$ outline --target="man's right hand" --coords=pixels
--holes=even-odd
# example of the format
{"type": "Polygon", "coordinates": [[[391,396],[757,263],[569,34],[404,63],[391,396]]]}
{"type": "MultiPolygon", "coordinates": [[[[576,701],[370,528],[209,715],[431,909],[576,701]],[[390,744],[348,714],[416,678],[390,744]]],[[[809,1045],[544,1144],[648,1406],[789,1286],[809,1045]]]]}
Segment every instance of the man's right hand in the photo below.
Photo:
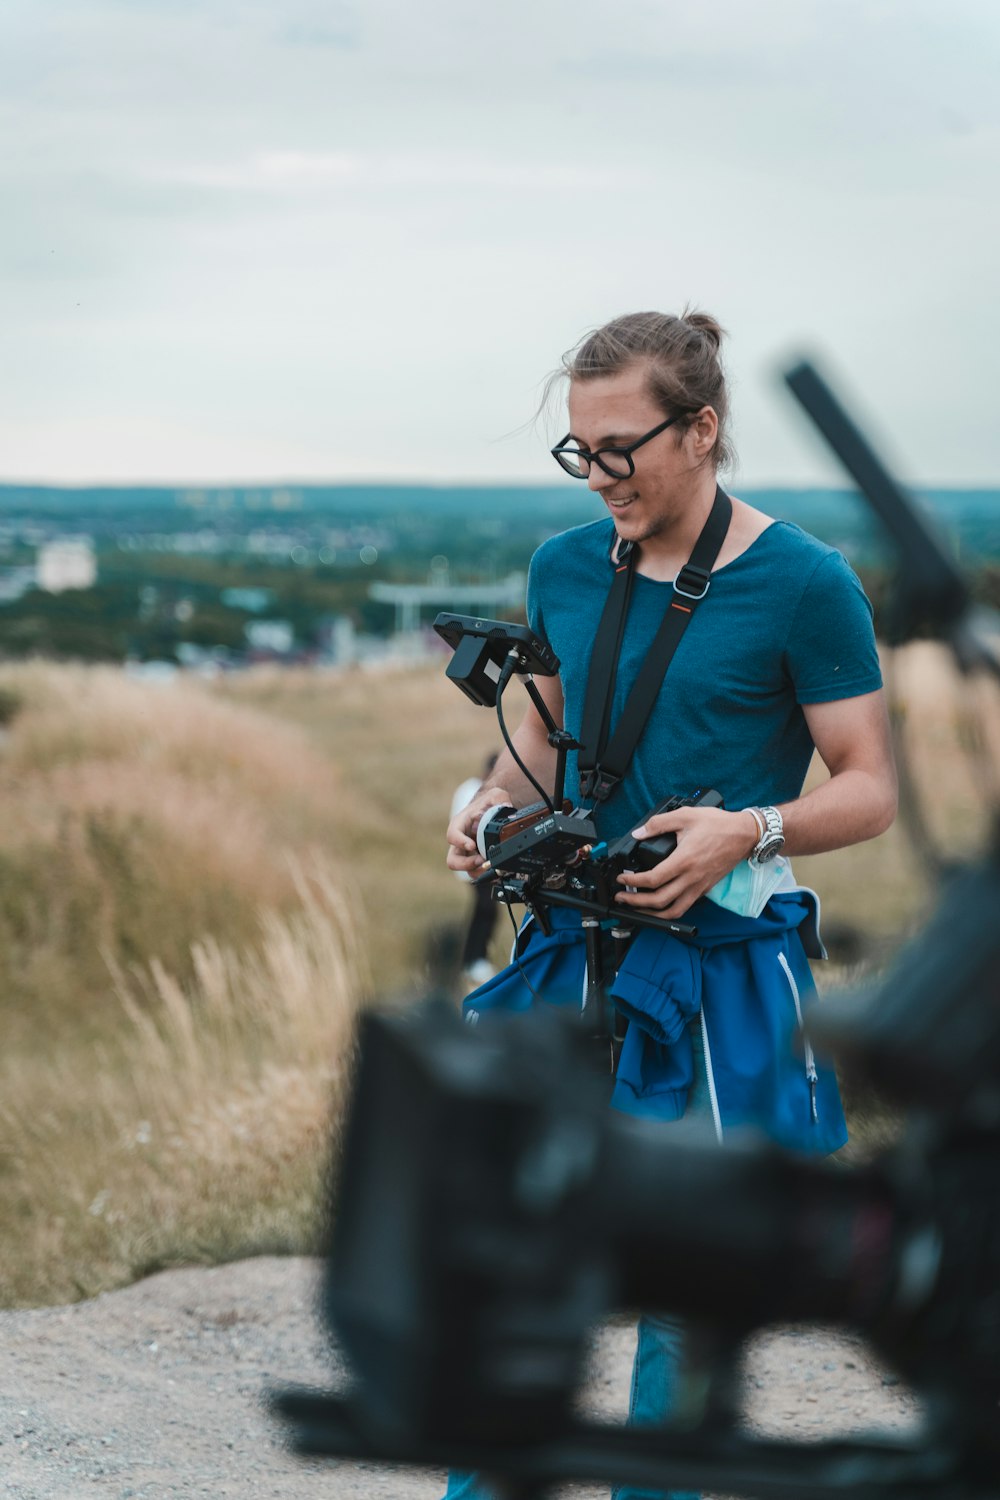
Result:
{"type": "Polygon", "coordinates": [[[454,871],[463,871],[474,879],[489,867],[488,861],[484,861],[476,846],[476,835],[482,814],[490,808],[499,804],[512,805],[507,790],[498,786],[488,786],[480,789],[473,798],[449,823],[447,831],[448,848],[447,859],[448,868],[454,871]]]}

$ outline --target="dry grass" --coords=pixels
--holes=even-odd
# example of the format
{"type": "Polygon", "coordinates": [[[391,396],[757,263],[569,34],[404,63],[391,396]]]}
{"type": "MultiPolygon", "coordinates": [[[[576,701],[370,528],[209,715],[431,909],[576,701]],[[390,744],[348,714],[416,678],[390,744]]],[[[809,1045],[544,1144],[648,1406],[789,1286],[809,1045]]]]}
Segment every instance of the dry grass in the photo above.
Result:
{"type": "Polygon", "coordinates": [[[318,1185],[347,1071],[352,1017],[368,984],[355,898],[330,857],[341,797],[334,767],[300,730],[244,707],[214,700],[193,683],[150,688],[117,672],[31,664],[0,671],[7,722],[0,761],[0,975],[4,1047],[0,1063],[0,1303],[45,1303],[116,1285],[170,1259],[215,1259],[277,1247],[300,1250],[315,1244],[318,1185]]]}
{"type": "Polygon", "coordinates": [[[4,1197],[0,1305],[63,1301],[121,1284],[169,1263],[224,1260],[266,1251],[302,1251],[318,1244],[321,1187],[349,1067],[359,970],[355,925],[345,918],[342,897],[325,870],[295,871],[302,904],[296,913],[263,915],[258,944],[238,954],[208,937],[193,945],[193,980],[183,985],[157,961],[129,972],[108,964],[121,1019],[102,1044],[51,1049],[48,1058],[5,1059],[0,1076],[0,1157],[4,1197]]]}
{"type": "Polygon", "coordinates": [[[299,899],[286,855],[331,854],[338,799],[336,771],[299,731],[244,708],[213,700],[192,684],[155,688],[131,681],[118,671],[30,664],[2,668],[0,692],[21,706],[10,722],[0,758],[0,984],[15,1000],[8,1017],[19,1046],[28,1047],[40,1021],[61,1033],[103,1034],[109,1022],[106,954],[124,964],[157,958],[183,979],[191,978],[191,943],[204,932],[237,949],[255,938],[260,910],[292,911],[299,899]]]}
{"type": "MultiPolygon", "coordinates": [[[[882,656],[888,701],[901,756],[901,773],[906,767],[935,844],[947,860],[962,859],[983,849],[988,833],[987,807],[1000,801],[996,779],[1000,761],[1000,718],[995,690],[982,678],[962,679],[944,648],[930,642],[919,642],[882,656]]],[[[932,874],[910,839],[903,815],[884,836],[854,849],[794,860],[797,877],[821,892],[825,918],[857,927],[881,954],[920,924],[935,894],[932,874]]],[[[815,763],[807,786],[826,773],[815,763]]]]}
{"type": "MultiPolygon", "coordinates": [[[[0,1061],[0,1304],[57,1302],[123,1283],[158,1265],[315,1246],[321,1182],[350,1064],[352,1018],[368,990],[409,999],[422,989],[429,932],[465,920],[469,893],[445,870],[443,832],[453,789],[499,744],[495,718],[467,702],[434,666],[334,675],[264,672],[214,684],[141,685],[114,671],[33,664],[0,668],[0,798],[0,1014],[5,1042],[0,1061]]],[[[982,799],[965,749],[969,734],[950,669],[933,647],[901,652],[891,693],[913,748],[914,773],[934,798],[937,826],[957,853],[983,836],[982,799]]],[[[795,863],[799,876],[822,891],[826,921],[860,928],[879,963],[901,933],[919,924],[932,892],[899,827],[870,845],[795,863]]],[[[873,1112],[872,1135],[893,1123],[873,1112]]]]}
{"type": "MultiPolygon", "coordinates": [[[[361,902],[373,940],[370,954],[375,989],[380,993],[411,993],[424,985],[427,935],[444,924],[461,924],[466,917],[470,894],[444,866],[446,826],[454,787],[479,771],[486,754],[502,745],[494,713],[471,704],[444,676],[443,666],[424,664],[323,675],[307,672],[268,670],[223,680],[218,690],[231,700],[299,725],[336,766],[344,794],[338,810],[336,847],[361,902]]],[[[495,940],[498,959],[510,949],[509,927],[495,940]]],[[[508,713],[513,728],[522,710],[514,688],[508,713]]]]}

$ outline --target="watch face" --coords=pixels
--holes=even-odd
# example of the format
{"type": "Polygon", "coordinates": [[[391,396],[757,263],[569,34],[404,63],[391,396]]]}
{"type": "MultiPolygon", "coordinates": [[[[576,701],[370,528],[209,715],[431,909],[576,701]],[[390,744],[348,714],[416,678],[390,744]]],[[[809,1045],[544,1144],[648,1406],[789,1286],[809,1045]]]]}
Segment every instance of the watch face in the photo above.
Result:
{"type": "Polygon", "coordinates": [[[778,837],[767,843],[756,853],[755,857],[758,864],[762,864],[771,860],[777,856],[783,846],[784,842],[783,838],[778,837]]]}

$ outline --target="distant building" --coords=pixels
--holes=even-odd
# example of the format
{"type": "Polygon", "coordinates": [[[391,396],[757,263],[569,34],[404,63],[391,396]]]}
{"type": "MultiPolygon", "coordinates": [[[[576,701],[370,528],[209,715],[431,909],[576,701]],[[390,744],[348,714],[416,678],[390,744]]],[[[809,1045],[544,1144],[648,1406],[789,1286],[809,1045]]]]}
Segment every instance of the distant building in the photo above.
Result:
{"type": "Polygon", "coordinates": [[[249,621],[243,630],[249,646],[252,650],[280,655],[288,655],[294,647],[294,629],[290,622],[282,620],[249,621]]]}
{"type": "Polygon", "coordinates": [[[87,589],[94,586],[97,576],[96,560],[91,540],[84,538],[55,541],[44,544],[38,549],[36,566],[37,586],[44,591],[56,593],[72,589],[87,589]]]}
{"type": "Polygon", "coordinates": [[[395,635],[412,635],[418,630],[422,608],[433,604],[440,610],[457,611],[464,606],[475,614],[487,614],[496,607],[519,608],[524,603],[525,575],[519,572],[511,572],[502,580],[492,583],[456,585],[450,583],[445,558],[445,568],[432,568],[430,582],[421,584],[378,581],[370,585],[368,592],[370,599],[394,605],[395,611],[395,635]]]}
{"type": "Polygon", "coordinates": [[[221,602],[227,607],[252,613],[260,613],[269,608],[274,602],[275,594],[273,589],[264,587],[229,587],[221,590],[221,602]]]}
{"type": "Polygon", "coordinates": [[[317,631],[317,638],[322,658],[326,663],[342,666],[351,665],[357,660],[360,648],[358,635],[353,622],[349,616],[330,616],[323,619],[317,631]]]}

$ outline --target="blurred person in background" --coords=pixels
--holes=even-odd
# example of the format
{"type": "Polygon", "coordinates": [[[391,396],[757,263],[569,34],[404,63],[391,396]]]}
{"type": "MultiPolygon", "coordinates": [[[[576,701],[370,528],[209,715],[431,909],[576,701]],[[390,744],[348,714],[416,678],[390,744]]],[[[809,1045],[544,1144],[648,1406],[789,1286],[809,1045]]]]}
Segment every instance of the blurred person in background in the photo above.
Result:
{"type": "MultiPolygon", "coordinates": [[[[467,990],[483,985],[495,972],[488,956],[490,943],[495,929],[498,907],[492,896],[492,882],[487,881],[472,884],[472,909],[461,954],[461,980],[467,990]]],[[[452,799],[450,815],[452,820],[463,811],[479,792],[493,772],[499,755],[493,751],[484,761],[480,775],[466,779],[456,789],[452,799]]],[[[455,872],[462,881],[471,882],[473,878],[466,870],[459,870],[455,872]]]]}

